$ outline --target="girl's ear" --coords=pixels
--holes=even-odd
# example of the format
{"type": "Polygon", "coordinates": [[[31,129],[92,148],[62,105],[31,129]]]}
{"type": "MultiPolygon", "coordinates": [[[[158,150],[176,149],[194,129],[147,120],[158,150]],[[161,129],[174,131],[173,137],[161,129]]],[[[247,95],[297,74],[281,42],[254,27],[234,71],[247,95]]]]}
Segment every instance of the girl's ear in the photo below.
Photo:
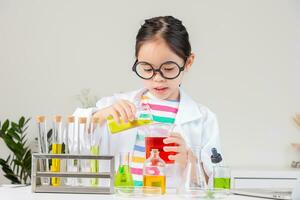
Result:
{"type": "Polygon", "coordinates": [[[185,66],[185,71],[189,71],[192,66],[193,63],[195,58],[195,54],[193,53],[191,53],[191,54],[187,59],[185,66]]]}

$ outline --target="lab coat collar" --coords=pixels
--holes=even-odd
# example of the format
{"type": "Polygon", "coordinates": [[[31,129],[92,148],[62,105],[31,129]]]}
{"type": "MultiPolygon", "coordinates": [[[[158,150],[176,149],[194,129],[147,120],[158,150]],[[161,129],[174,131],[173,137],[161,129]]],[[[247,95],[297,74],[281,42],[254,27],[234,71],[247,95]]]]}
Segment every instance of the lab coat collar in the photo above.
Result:
{"type": "MultiPolygon", "coordinates": [[[[182,88],[180,88],[180,101],[179,105],[178,110],[175,121],[175,124],[181,124],[200,119],[203,116],[200,111],[199,108],[198,104],[188,95],[186,94],[182,88]]],[[[141,96],[144,94],[147,89],[143,88],[138,90],[137,90],[134,92],[130,94],[132,94],[130,99],[135,102],[139,101],[141,96]]]]}
{"type": "Polygon", "coordinates": [[[180,102],[178,110],[175,121],[175,124],[181,124],[196,120],[200,119],[202,116],[201,112],[200,112],[198,104],[188,95],[186,94],[182,88],[180,88],[180,102]]]}

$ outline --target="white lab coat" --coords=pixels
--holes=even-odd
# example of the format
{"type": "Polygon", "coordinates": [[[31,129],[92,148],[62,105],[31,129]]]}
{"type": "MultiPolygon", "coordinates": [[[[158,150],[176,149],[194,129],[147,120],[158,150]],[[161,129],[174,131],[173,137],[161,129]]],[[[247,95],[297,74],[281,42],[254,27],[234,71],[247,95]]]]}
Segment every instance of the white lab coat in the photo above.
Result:
{"type": "MultiPolygon", "coordinates": [[[[220,141],[218,125],[216,117],[209,109],[202,105],[198,104],[181,89],[180,90],[180,102],[177,115],[176,115],[174,132],[180,133],[189,146],[201,146],[202,148],[201,158],[206,174],[210,177],[209,182],[211,186],[212,180],[212,170],[213,166],[210,159],[211,154],[211,150],[214,146],[220,152],[220,141]]],[[[137,131],[136,129],[130,129],[118,134],[110,134],[105,123],[102,127],[103,141],[101,145],[100,151],[103,154],[110,154],[117,155],[121,152],[132,152],[135,143],[137,131]]],[[[121,99],[127,100],[131,102],[135,102],[139,101],[141,96],[145,91],[145,89],[141,89],[127,93],[119,93],[109,97],[105,97],[99,100],[94,108],[84,109],[78,108],[73,115],[77,117],[82,116],[89,117],[98,110],[111,105],[121,99]]],[[[167,179],[167,187],[174,187],[177,182],[172,180],[175,177],[167,179]]]]}

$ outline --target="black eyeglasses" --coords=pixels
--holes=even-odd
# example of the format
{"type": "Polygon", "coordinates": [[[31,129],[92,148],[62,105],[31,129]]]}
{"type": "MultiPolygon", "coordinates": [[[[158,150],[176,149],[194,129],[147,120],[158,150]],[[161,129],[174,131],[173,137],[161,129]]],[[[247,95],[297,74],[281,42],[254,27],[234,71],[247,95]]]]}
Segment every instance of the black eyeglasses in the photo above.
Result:
{"type": "Polygon", "coordinates": [[[147,80],[153,78],[157,71],[163,78],[168,79],[173,79],[177,78],[184,69],[186,61],[185,61],[183,66],[181,68],[176,62],[172,61],[169,61],[162,63],[158,69],[154,69],[154,68],[150,63],[144,62],[138,62],[138,60],[136,60],[132,68],[132,69],[140,78],[145,79],[147,80]]]}

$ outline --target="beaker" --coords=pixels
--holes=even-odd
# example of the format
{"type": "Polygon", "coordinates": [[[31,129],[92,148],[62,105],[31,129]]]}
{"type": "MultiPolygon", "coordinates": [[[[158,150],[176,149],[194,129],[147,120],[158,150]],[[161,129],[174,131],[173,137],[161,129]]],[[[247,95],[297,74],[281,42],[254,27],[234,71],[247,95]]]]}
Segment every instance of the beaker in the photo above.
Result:
{"type": "Polygon", "coordinates": [[[153,123],[152,117],[149,106],[145,104],[137,106],[136,105],[136,109],[137,111],[135,115],[135,119],[133,121],[129,121],[125,123],[123,119],[120,119],[119,123],[118,123],[114,120],[112,116],[110,116],[107,118],[107,122],[108,128],[112,134],[118,133],[129,129],[138,127],[153,123]]]}
{"type": "Polygon", "coordinates": [[[115,186],[134,186],[134,183],[133,178],[131,172],[130,165],[130,161],[132,157],[130,152],[121,152],[120,154],[119,161],[119,165],[118,170],[115,176],[115,183],[114,181],[115,186]]]}
{"type": "Polygon", "coordinates": [[[204,172],[202,167],[201,158],[201,147],[197,146],[192,146],[188,152],[188,162],[181,178],[181,184],[180,182],[177,188],[177,192],[180,194],[186,194],[192,191],[198,190],[202,190],[207,189],[207,184],[205,178],[204,172]]]}
{"type": "Polygon", "coordinates": [[[170,155],[175,155],[178,153],[174,152],[166,152],[162,149],[166,146],[176,146],[178,145],[174,143],[164,144],[163,140],[168,137],[170,136],[171,130],[172,132],[174,126],[173,124],[159,123],[153,123],[146,126],[141,127],[140,126],[139,131],[144,131],[146,136],[145,139],[145,144],[146,158],[149,158],[152,149],[158,149],[160,158],[164,160],[166,164],[173,164],[175,160],[171,160],[167,157],[170,155]]]}
{"type": "Polygon", "coordinates": [[[230,189],[231,183],[231,171],[229,167],[225,166],[216,165],[213,169],[213,184],[214,188],[217,188],[230,189]]]}

